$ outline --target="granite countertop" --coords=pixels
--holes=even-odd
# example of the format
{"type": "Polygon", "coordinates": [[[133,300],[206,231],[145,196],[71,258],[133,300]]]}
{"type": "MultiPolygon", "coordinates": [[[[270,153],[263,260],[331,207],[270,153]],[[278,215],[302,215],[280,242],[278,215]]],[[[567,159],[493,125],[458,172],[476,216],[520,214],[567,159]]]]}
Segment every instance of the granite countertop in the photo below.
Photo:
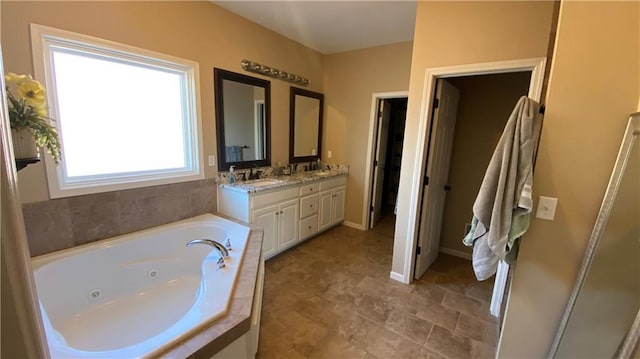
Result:
{"type": "MultiPolygon", "coordinates": [[[[162,354],[160,358],[181,359],[188,358],[193,359],[210,358],[250,330],[252,308],[256,281],[261,258],[263,234],[262,227],[252,227],[240,271],[236,281],[230,304],[227,313],[217,319],[208,327],[198,332],[173,348],[162,354]]],[[[232,221],[246,225],[245,223],[215,212],[216,215],[232,221]]]]}
{"type": "Polygon", "coordinates": [[[325,170],[304,172],[276,177],[266,177],[256,180],[241,181],[230,184],[219,184],[220,187],[246,193],[253,193],[262,192],[285,187],[297,185],[304,183],[324,180],[324,179],[347,175],[347,171],[340,169],[333,169],[331,170],[325,170]]]}

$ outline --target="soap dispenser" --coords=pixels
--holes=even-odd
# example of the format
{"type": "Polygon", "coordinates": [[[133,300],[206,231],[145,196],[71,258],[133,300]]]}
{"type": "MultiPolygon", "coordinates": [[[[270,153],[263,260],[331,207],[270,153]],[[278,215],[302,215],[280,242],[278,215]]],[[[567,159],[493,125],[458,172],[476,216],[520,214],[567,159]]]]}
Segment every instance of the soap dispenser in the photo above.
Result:
{"type": "Polygon", "coordinates": [[[229,177],[228,182],[229,184],[233,184],[235,182],[235,178],[234,167],[232,164],[229,169],[229,177]]]}

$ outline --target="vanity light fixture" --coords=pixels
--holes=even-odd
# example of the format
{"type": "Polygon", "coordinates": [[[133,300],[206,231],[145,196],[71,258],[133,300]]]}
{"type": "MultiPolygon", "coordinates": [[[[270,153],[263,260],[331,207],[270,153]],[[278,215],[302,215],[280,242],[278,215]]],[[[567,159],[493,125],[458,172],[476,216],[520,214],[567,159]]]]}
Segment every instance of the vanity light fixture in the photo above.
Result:
{"type": "Polygon", "coordinates": [[[309,84],[309,79],[293,74],[271,67],[264,65],[245,59],[241,61],[241,67],[246,71],[252,72],[264,75],[286,81],[305,86],[309,84]]]}

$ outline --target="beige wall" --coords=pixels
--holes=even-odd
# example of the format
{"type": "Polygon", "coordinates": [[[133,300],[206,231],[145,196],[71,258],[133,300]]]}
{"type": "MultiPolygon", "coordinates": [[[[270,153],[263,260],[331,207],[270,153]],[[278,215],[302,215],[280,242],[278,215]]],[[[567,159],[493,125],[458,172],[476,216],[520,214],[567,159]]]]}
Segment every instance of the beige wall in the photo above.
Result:
{"type": "MultiPolygon", "coordinates": [[[[350,169],[346,202],[346,222],[364,227],[363,208],[364,196],[368,186],[365,180],[368,138],[370,122],[372,95],[379,92],[408,91],[411,62],[412,42],[401,43],[330,55],[326,56],[324,65],[325,69],[324,81],[325,89],[325,115],[322,159],[328,162],[349,164],[350,169]],[[329,149],[333,152],[333,158],[328,160],[326,156],[329,149]]],[[[411,152],[412,148],[406,149],[411,152]]]]}
{"type": "Polygon", "coordinates": [[[567,1],[562,4],[556,41],[556,47],[546,103],[547,107],[534,181],[534,195],[558,197],[559,201],[554,221],[533,220],[529,231],[524,238],[514,276],[499,353],[501,357],[542,357],[546,356],[571,290],[616,157],[629,114],[636,109],[639,95],[639,2],[577,2],[567,1]]]}
{"type": "MultiPolygon", "coordinates": [[[[205,156],[216,152],[213,82],[213,68],[218,67],[241,73],[240,61],[245,58],[279,68],[309,78],[311,82],[308,89],[321,92],[323,88],[323,58],[321,54],[246,20],[208,2],[33,2],[29,1],[17,2],[3,1],[2,5],[2,36],[5,70],[20,73],[33,73],[29,31],[29,23],[36,23],[85,34],[200,62],[200,89],[205,156]]],[[[272,163],[288,163],[289,109],[289,83],[270,78],[272,95],[272,163]]],[[[49,199],[43,164],[37,164],[20,171],[19,178],[23,203],[49,199]]],[[[214,177],[214,168],[205,167],[206,178],[214,177]]]]}
{"type": "Polygon", "coordinates": [[[528,58],[542,57],[546,56],[554,2],[532,2],[418,2],[411,70],[410,89],[399,194],[399,206],[396,227],[392,270],[398,276],[408,277],[410,273],[405,273],[405,254],[407,247],[413,245],[413,239],[408,237],[409,230],[414,224],[410,214],[413,178],[420,175],[415,171],[416,150],[425,144],[418,143],[418,132],[422,102],[425,72],[427,68],[528,58]]]}
{"type": "Polygon", "coordinates": [[[447,79],[461,91],[455,130],[448,182],[452,189],[446,196],[440,244],[441,248],[471,254],[473,248],[465,246],[461,241],[465,234],[465,224],[471,222],[473,205],[489,162],[507,121],[518,99],[528,93],[531,71],[524,72],[453,78],[447,79]]]}

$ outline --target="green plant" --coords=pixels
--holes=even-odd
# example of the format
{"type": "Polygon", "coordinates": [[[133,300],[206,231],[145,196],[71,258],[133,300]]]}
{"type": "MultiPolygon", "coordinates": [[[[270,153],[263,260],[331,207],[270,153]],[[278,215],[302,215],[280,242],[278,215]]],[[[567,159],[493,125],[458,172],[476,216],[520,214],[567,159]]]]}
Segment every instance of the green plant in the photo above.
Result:
{"type": "Polygon", "coordinates": [[[18,75],[13,73],[9,73],[5,75],[8,104],[8,108],[11,128],[17,130],[26,130],[32,134],[38,147],[46,147],[53,158],[56,164],[58,164],[61,156],[61,145],[56,128],[50,125],[50,121],[56,121],[48,116],[48,112],[46,104],[46,94],[45,89],[41,83],[35,80],[29,75],[18,75]],[[14,87],[17,92],[17,96],[11,92],[10,86],[14,87]]]}

